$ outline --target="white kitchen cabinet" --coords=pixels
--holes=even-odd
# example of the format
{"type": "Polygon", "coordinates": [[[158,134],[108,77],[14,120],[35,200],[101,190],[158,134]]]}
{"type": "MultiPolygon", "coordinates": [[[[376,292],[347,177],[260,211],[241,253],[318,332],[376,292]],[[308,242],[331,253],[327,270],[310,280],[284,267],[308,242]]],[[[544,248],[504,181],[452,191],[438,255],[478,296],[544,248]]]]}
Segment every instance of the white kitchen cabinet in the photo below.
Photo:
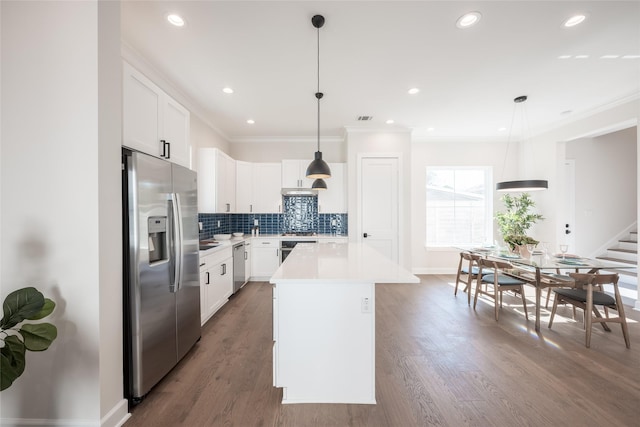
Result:
{"type": "Polygon", "coordinates": [[[318,209],[320,213],[347,213],[347,184],[346,163],[328,163],[331,170],[331,178],[324,179],[327,185],[327,190],[318,191],[318,209]]]}
{"type": "Polygon", "coordinates": [[[200,148],[198,152],[198,211],[201,213],[228,213],[235,212],[236,174],[236,169],[235,160],[216,148],[200,148]]]}
{"type": "Polygon", "coordinates": [[[282,200],[281,190],[283,186],[281,179],[282,164],[278,163],[253,163],[252,191],[253,195],[252,212],[257,213],[277,213],[281,212],[282,200]]]}
{"type": "Polygon", "coordinates": [[[306,178],[306,170],[312,160],[282,160],[282,187],[287,188],[311,188],[314,180],[312,179],[306,178]]]}
{"type": "Polygon", "coordinates": [[[190,114],[188,110],[172,98],[145,76],[126,62],[123,62],[123,138],[122,145],[190,168],[190,114]]]}
{"type": "Polygon", "coordinates": [[[253,163],[242,161],[236,161],[236,201],[236,213],[253,213],[253,171],[254,167],[253,163]]]}
{"type": "Polygon", "coordinates": [[[278,268],[280,264],[280,258],[279,239],[267,238],[252,238],[251,247],[252,254],[251,255],[251,265],[252,280],[261,281],[268,280],[278,268]]]}
{"type": "Polygon", "coordinates": [[[200,258],[200,290],[201,312],[201,324],[203,324],[211,318],[215,312],[227,302],[233,291],[233,260],[231,246],[213,254],[207,255],[200,258]]]}

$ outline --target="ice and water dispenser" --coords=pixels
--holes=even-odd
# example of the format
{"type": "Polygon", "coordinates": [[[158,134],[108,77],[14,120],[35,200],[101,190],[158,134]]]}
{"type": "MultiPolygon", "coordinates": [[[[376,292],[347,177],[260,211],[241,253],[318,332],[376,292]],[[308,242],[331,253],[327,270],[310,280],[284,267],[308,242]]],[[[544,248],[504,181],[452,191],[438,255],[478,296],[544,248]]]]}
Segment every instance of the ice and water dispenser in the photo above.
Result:
{"type": "Polygon", "coordinates": [[[168,259],[167,237],[167,216],[155,216],[148,218],[148,236],[149,258],[149,263],[152,264],[156,262],[165,261],[168,259]]]}

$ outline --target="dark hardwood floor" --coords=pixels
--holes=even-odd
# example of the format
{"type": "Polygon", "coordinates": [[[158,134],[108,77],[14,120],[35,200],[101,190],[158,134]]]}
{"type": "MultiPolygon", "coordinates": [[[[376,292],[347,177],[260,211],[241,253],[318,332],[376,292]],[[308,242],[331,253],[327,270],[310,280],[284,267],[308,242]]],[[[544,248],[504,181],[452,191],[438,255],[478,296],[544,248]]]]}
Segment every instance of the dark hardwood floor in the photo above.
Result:
{"type": "Polygon", "coordinates": [[[282,391],[272,387],[271,285],[263,282],[249,283],[203,327],[201,340],[177,367],[134,409],[126,426],[292,426],[463,426],[637,426],[640,421],[640,314],[626,306],[631,338],[631,349],[626,349],[619,325],[611,325],[613,332],[608,333],[594,326],[591,349],[586,349],[580,313],[577,322],[572,321],[570,307],[560,307],[552,329],[547,328],[549,312],[543,310],[541,334],[534,333],[533,294],[528,295],[530,321],[525,321],[519,297],[506,296],[498,323],[494,320],[493,309],[488,300],[479,301],[477,312],[467,305],[466,293],[453,294],[454,276],[421,276],[421,284],[376,285],[376,405],[299,404],[281,405],[282,391]]]}

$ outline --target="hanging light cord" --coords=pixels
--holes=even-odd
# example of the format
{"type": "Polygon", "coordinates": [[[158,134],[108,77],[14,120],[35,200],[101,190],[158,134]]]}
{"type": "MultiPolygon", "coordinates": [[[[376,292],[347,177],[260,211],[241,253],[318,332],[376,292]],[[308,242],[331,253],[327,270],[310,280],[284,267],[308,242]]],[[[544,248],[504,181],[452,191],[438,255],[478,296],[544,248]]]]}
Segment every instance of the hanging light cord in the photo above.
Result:
{"type": "Polygon", "coordinates": [[[506,149],[501,172],[501,177],[500,181],[502,181],[506,167],[507,157],[508,159],[508,154],[510,146],[510,142],[512,137],[513,127],[515,120],[516,108],[516,107],[515,103],[512,112],[512,116],[509,131],[506,149]]]}
{"type": "Polygon", "coordinates": [[[320,151],[320,100],[323,95],[320,91],[320,45],[319,34],[321,28],[317,27],[317,91],[315,95],[317,99],[317,151],[320,151]]]}

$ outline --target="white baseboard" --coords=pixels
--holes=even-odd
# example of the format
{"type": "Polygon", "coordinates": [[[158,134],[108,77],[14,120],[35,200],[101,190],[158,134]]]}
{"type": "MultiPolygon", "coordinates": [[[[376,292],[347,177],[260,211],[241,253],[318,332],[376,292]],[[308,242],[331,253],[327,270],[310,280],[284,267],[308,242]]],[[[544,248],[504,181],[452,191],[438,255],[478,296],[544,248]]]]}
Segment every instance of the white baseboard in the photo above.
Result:
{"type": "Polygon", "coordinates": [[[128,411],[128,402],[126,399],[122,399],[101,419],[100,424],[101,427],[120,427],[132,416],[128,411]]]}

